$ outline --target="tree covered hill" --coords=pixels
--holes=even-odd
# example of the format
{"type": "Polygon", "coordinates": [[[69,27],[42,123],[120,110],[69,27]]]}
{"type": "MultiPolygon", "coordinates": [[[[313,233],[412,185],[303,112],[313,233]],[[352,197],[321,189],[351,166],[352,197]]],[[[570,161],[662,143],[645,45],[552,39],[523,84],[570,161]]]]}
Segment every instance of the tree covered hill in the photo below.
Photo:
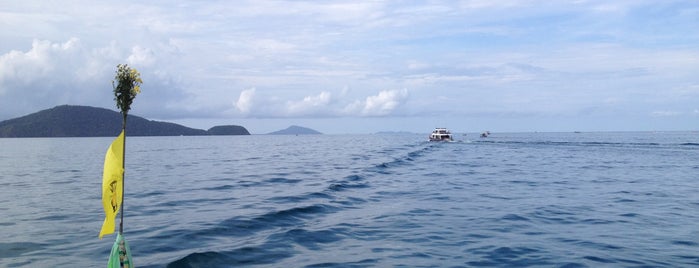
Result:
{"type": "Polygon", "coordinates": [[[233,125],[224,125],[222,126],[215,126],[207,130],[207,135],[250,135],[250,134],[247,129],[241,126],[233,125]]]}
{"type": "MultiPolygon", "coordinates": [[[[84,137],[117,136],[121,130],[122,124],[122,115],[118,112],[106,109],[87,106],[62,105],[17,118],[0,122],[0,137],[84,137]]],[[[129,115],[127,121],[127,135],[132,136],[178,136],[209,135],[208,131],[186,127],[173,123],[149,120],[135,115],[129,115]]],[[[228,132],[217,132],[216,135],[250,135],[244,127],[234,126],[236,128],[227,128],[228,132]]]]}

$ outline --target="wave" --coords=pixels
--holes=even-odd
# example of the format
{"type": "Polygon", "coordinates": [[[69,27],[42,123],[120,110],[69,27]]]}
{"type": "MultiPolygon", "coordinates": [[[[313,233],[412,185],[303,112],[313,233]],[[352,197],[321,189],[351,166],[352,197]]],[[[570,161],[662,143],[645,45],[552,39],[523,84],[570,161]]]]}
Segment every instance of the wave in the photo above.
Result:
{"type": "MultiPolygon", "coordinates": [[[[212,226],[195,231],[178,238],[179,241],[201,241],[205,238],[220,237],[243,239],[258,237],[260,233],[273,231],[261,245],[251,245],[230,250],[217,250],[191,253],[167,265],[167,267],[227,267],[241,265],[259,265],[279,263],[283,259],[288,258],[297,254],[294,245],[313,251],[322,249],[324,245],[334,243],[354,235],[349,233],[350,228],[339,225],[329,229],[319,230],[310,230],[298,227],[305,226],[307,222],[344,210],[355,208],[359,205],[366,202],[356,190],[368,189],[372,186],[370,178],[377,175],[391,173],[393,169],[403,167],[433,151],[439,145],[419,143],[401,148],[385,149],[375,152],[374,157],[384,154],[390,157],[398,152],[404,152],[392,160],[379,163],[364,169],[357,174],[348,175],[340,179],[328,180],[325,188],[321,191],[304,193],[288,196],[275,196],[265,199],[274,204],[282,205],[306,203],[291,208],[272,211],[254,217],[244,216],[237,216],[226,219],[212,226]]],[[[256,185],[275,185],[290,187],[301,182],[301,179],[290,179],[283,175],[271,178],[262,178],[248,182],[256,185]]],[[[348,263],[338,263],[328,262],[309,265],[309,267],[362,267],[378,262],[375,258],[348,263]]],[[[225,191],[240,185],[225,185],[203,189],[209,191],[225,191]]],[[[188,245],[186,242],[181,249],[194,248],[208,248],[201,245],[188,245]]],[[[188,231],[170,231],[161,234],[165,237],[175,233],[188,231]]]]}
{"type": "Polygon", "coordinates": [[[668,143],[646,142],[610,142],[588,141],[524,141],[483,140],[479,141],[475,141],[471,144],[494,144],[523,146],[539,146],[584,147],[599,147],[622,148],[647,148],[651,149],[666,148],[682,148],[695,147],[699,146],[699,143],[694,143],[690,142],[686,143],[668,143]]]}
{"type": "Polygon", "coordinates": [[[296,226],[300,224],[305,220],[322,215],[333,213],[339,210],[337,207],[323,204],[315,204],[311,205],[270,212],[253,218],[249,218],[237,216],[219,223],[217,227],[207,230],[202,231],[203,235],[213,234],[218,236],[222,235],[227,236],[244,236],[261,230],[279,227],[285,227],[296,226]]]}
{"type": "Polygon", "coordinates": [[[275,203],[280,204],[299,203],[310,200],[315,199],[324,199],[328,200],[335,199],[331,195],[324,193],[318,192],[309,193],[300,195],[292,196],[281,196],[273,197],[266,200],[275,203]]]}
{"type": "Polygon", "coordinates": [[[11,243],[0,243],[0,258],[14,258],[28,253],[45,249],[49,245],[47,244],[28,242],[13,242],[11,243]]]}
{"type": "Polygon", "coordinates": [[[383,162],[372,167],[367,170],[368,172],[381,174],[385,175],[387,174],[391,174],[391,169],[395,168],[402,167],[409,165],[413,165],[412,161],[413,162],[434,150],[443,143],[425,142],[428,146],[421,147],[415,148],[417,145],[409,147],[410,149],[414,149],[407,153],[406,155],[393,158],[391,161],[383,162]]]}
{"type": "MultiPolygon", "coordinates": [[[[294,246],[299,246],[311,250],[321,250],[325,244],[335,243],[344,239],[350,235],[350,229],[342,227],[313,231],[302,228],[296,228],[282,232],[269,235],[264,242],[258,245],[246,246],[226,251],[212,251],[192,253],[182,258],[167,264],[167,268],[210,267],[229,267],[245,265],[259,265],[279,263],[282,260],[293,256],[298,253],[294,246]]],[[[376,260],[364,260],[358,262],[347,264],[348,263],[337,264],[327,263],[312,265],[310,267],[331,267],[335,266],[350,267],[356,267],[353,265],[370,264],[376,262],[376,260]]]]}
{"type": "Polygon", "coordinates": [[[682,143],[679,145],[686,146],[699,146],[699,143],[682,143]]]}
{"type": "Polygon", "coordinates": [[[180,268],[207,267],[213,268],[220,267],[233,267],[243,265],[254,265],[271,264],[276,263],[283,259],[291,257],[295,254],[291,245],[284,245],[278,244],[276,245],[266,245],[254,247],[245,247],[229,251],[212,251],[192,253],[176,261],[167,264],[166,268],[180,268]]]}
{"type": "Polygon", "coordinates": [[[368,188],[369,184],[363,176],[357,175],[351,175],[346,177],[342,180],[333,182],[328,187],[329,190],[335,192],[344,191],[349,189],[360,188],[368,188]]]}
{"type": "Polygon", "coordinates": [[[327,262],[309,265],[305,266],[307,268],[326,267],[324,268],[331,267],[353,268],[364,267],[371,267],[376,265],[379,261],[378,259],[364,259],[359,261],[349,262],[338,263],[336,262],[327,262]]]}
{"type": "Polygon", "coordinates": [[[545,266],[552,266],[556,264],[553,259],[546,257],[547,254],[538,249],[530,247],[501,247],[495,248],[488,246],[469,250],[468,252],[478,256],[482,256],[482,260],[466,262],[469,266],[475,266],[512,267],[545,266]]]}

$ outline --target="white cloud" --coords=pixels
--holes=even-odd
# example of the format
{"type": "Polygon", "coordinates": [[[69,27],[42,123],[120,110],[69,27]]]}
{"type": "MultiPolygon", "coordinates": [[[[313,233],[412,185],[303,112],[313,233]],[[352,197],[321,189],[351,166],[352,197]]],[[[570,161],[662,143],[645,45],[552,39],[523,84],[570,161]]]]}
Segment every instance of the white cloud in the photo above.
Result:
{"type": "Polygon", "coordinates": [[[249,43],[251,49],[261,51],[265,53],[271,53],[275,54],[280,53],[288,53],[293,52],[296,47],[296,45],[292,43],[282,41],[273,39],[259,39],[253,40],[249,43]]]}
{"type": "Polygon", "coordinates": [[[431,67],[430,64],[414,60],[410,60],[407,64],[407,68],[410,70],[420,70],[425,69],[431,67]]]}
{"type": "Polygon", "coordinates": [[[460,2],[460,7],[464,9],[473,9],[478,10],[488,8],[509,8],[518,6],[523,5],[526,1],[511,0],[499,1],[477,0],[467,0],[460,2]]]}
{"type": "Polygon", "coordinates": [[[326,115],[330,112],[326,109],[328,109],[328,105],[331,101],[331,93],[324,91],[316,96],[306,96],[303,100],[299,101],[287,101],[287,108],[289,115],[309,115],[309,113],[318,112],[322,113],[319,115],[326,115]]]}
{"type": "Polygon", "coordinates": [[[7,119],[13,116],[18,116],[57,105],[70,103],[75,104],[84,104],[94,96],[94,85],[84,81],[89,75],[82,72],[93,60],[89,50],[85,49],[78,38],[71,38],[61,43],[35,39],[32,43],[31,47],[28,51],[12,50],[0,56],[0,115],[0,119],[7,119]]]}
{"type": "Polygon", "coordinates": [[[32,43],[32,47],[29,51],[25,52],[14,50],[0,56],[0,93],[8,91],[8,84],[16,85],[28,83],[48,77],[57,72],[63,74],[67,71],[72,70],[77,66],[76,61],[79,61],[73,56],[78,56],[78,50],[80,49],[79,40],[76,38],[72,38],[64,43],[52,43],[48,41],[35,39],[32,43]]]}
{"type": "Polygon", "coordinates": [[[408,94],[407,89],[399,90],[390,90],[382,91],[375,95],[364,97],[363,100],[353,100],[347,96],[347,89],[343,88],[336,99],[331,92],[323,91],[316,95],[305,96],[302,100],[289,100],[276,95],[260,94],[260,90],[253,88],[241,92],[237,100],[234,105],[237,115],[247,118],[279,118],[302,117],[342,117],[389,116],[395,112],[407,100],[408,94]]]}
{"type": "Polygon", "coordinates": [[[244,90],[241,92],[239,97],[235,104],[235,106],[241,113],[246,114],[250,113],[251,109],[253,109],[253,101],[255,94],[256,89],[255,88],[251,88],[251,89],[244,90]]]}
{"type": "Polygon", "coordinates": [[[131,55],[128,56],[127,61],[129,65],[136,66],[148,66],[152,65],[155,61],[154,53],[151,49],[138,46],[134,46],[131,51],[131,55]]]}
{"type": "Polygon", "coordinates": [[[363,101],[356,101],[350,104],[345,107],[345,112],[349,114],[356,114],[364,116],[384,116],[389,114],[406,101],[408,96],[408,92],[406,88],[401,90],[387,90],[379,92],[379,94],[373,96],[369,96],[363,101]]]}
{"type": "Polygon", "coordinates": [[[135,113],[146,116],[156,116],[166,119],[168,113],[175,114],[183,108],[201,110],[208,106],[196,107],[183,107],[191,104],[192,95],[183,92],[183,84],[172,76],[170,71],[173,67],[161,63],[152,50],[144,46],[134,45],[130,51],[122,47],[116,42],[110,42],[102,46],[89,47],[80,39],[73,37],[64,42],[35,39],[26,51],[12,50],[0,56],[0,108],[0,120],[6,119],[63,104],[88,105],[109,108],[114,108],[111,84],[117,63],[128,63],[139,70],[144,81],[142,88],[143,92],[139,97],[134,108],[135,113]]]}
{"type": "Polygon", "coordinates": [[[654,117],[672,117],[682,115],[683,113],[678,111],[668,110],[661,110],[659,111],[654,111],[650,114],[654,117]]]}

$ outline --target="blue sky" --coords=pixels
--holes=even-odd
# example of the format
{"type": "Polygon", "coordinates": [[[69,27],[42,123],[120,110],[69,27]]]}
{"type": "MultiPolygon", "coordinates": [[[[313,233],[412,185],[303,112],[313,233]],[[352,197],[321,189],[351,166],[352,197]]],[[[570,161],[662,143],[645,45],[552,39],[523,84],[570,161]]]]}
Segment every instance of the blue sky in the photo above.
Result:
{"type": "Polygon", "coordinates": [[[135,101],[131,112],[150,119],[174,122],[203,129],[222,124],[241,124],[254,133],[266,133],[298,124],[327,133],[370,133],[389,130],[428,133],[435,127],[447,127],[457,132],[564,131],[699,130],[699,1],[484,1],[101,1],[3,1],[0,13],[0,121],[63,104],[86,105],[115,109],[110,85],[118,63],[126,63],[142,72],[142,93],[135,101]]]}

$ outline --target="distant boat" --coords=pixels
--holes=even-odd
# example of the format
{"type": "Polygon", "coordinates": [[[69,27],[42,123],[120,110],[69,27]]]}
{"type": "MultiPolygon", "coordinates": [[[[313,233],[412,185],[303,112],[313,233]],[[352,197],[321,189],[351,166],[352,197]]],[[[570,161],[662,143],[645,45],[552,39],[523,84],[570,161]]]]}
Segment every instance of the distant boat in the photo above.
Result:
{"type": "Polygon", "coordinates": [[[481,139],[482,138],[485,138],[489,136],[490,135],[490,131],[486,131],[480,134],[481,139]]]}
{"type": "Polygon", "coordinates": [[[452,135],[448,129],[444,128],[435,128],[435,130],[431,133],[429,137],[429,141],[453,141],[453,139],[452,135]]]}

